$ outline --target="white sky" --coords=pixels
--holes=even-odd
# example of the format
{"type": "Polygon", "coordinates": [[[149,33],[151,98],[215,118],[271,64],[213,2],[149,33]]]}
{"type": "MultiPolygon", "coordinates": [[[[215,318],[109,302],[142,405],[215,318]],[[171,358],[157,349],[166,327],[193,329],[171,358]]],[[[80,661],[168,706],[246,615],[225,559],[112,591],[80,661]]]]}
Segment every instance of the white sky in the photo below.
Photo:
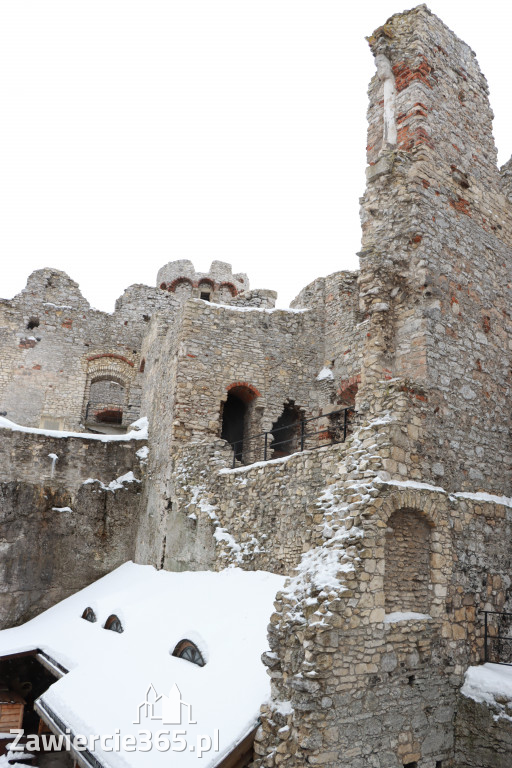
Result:
{"type": "MultiPolygon", "coordinates": [[[[158,268],[170,260],[187,257],[203,272],[214,258],[233,263],[234,270],[248,272],[252,286],[277,289],[283,307],[313,278],[338,270],[356,268],[360,237],[358,200],[364,189],[367,87],[375,66],[364,37],[407,4],[402,0],[366,0],[355,3],[330,0],[0,0],[0,249],[3,267],[0,295],[9,298],[24,287],[29,272],[45,265],[63,269],[77,282],[92,305],[109,311],[126,286],[138,282],[154,285],[158,268]]],[[[490,87],[500,165],[512,154],[509,41],[512,24],[512,3],[505,1],[432,0],[428,6],[474,49],[490,87]]]]}

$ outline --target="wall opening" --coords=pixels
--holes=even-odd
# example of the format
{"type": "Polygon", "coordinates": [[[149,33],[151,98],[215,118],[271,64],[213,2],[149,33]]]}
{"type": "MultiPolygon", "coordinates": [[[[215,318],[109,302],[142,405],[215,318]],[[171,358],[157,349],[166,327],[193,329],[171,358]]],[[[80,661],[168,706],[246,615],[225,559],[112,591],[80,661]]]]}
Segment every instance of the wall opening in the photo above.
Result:
{"type": "Polygon", "coordinates": [[[26,329],[31,330],[35,328],[39,327],[40,323],[39,318],[35,317],[30,317],[27,323],[26,328],[26,329]]]}
{"type": "Polygon", "coordinates": [[[247,407],[247,403],[243,401],[240,397],[232,392],[229,392],[227,399],[223,405],[221,438],[228,441],[233,447],[236,459],[242,462],[243,452],[243,445],[247,407]]]}
{"type": "Polygon", "coordinates": [[[295,405],[294,401],[290,401],[284,404],[283,412],[277,420],[272,426],[272,441],[271,446],[272,454],[272,458],[284,457],[293,453],[300,447],[300,441],[301,423],[304,417],[303,412],[295,405]]]}
{"type": "Polygon", "coordinates": [[[92,424],[96,423],[101,424],[106,424],[121,425],[123,418],[123,410],[125,398],[125,388],[122,383],[114,379],[102,378],[91,383],[87,408],[86,419],[87,423],[92,424]]]}
{"type": "Polygon", "coordinates": [[[385,567],[384,584],[386,613],[409,611],[428,614],[430,605],[430,593],[429,589],[430,577],[431,528],[425,517],[417,510],[405,508],[394,512],[389,519],[385,542],[385,567]]]}
{"type": "Polygon", "coordinates": [[[235,459],[241,462],[250,463],[254,454],[258,449],[256,441],[249,439],[261,431],[258,427],[261,419],[261,409],[255,407],[259,393],[255,388],[246,383],[235,383],[229,387],[226,401],[222,405],[222,420],[221,437],[232,445],[235,452],[235,459]]]}

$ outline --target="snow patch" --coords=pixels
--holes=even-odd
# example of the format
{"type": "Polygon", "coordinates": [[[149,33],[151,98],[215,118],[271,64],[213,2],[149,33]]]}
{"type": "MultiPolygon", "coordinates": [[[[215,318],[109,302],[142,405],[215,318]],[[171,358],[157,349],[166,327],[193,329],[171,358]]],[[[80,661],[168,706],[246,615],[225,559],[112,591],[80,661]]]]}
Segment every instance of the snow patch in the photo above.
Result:
{"type": "Polygon", "coordinates": [[[329,379],[331,380],[335,378],[331,369],[327,367],[323,367],[322,369],[316,378],[317,381],[327,380],[329,379]]]}
{"type": "Polygon", "coordinates": [[[68,506],[64,507],[52,507],[52,511],[70,513],[71,513],[74,511],[68,506]]]}
{"type": "Polygon", "coordinates": [[[432,491],[441,493],[446,494],[447,492],[444,488],[428,484],[410,480],[404,481],[392,480],[382,481],[379,482],[385,482],[386,485],[424,490],[432,491]]]}
{"type": "Polygon", "coordinates": [[[499,710],[499,714],[495,716],[496,720],[502,718],[512,721],[512,717],[505,712],[505,704],[497,699],[507,699],[512,703],[512,667],[504,665],[486,663],[477,667],[470,667],[466,670],[464,683],[461,689],[462,694],[478,703],[486,703],[499,710]]]}
{"type": "Polygon", "coordinates": [[[432,619],[431,615],[414,612],[408,611],[410,612],[393,612],[389,614],[386,614],[383,621],[387,624],[391,623],[395,623],[403,621],[418,620],[425,620],[432,619]]]}
{"type": "Polygon", "coordinates": [[[124,489],[124,483],[130,483],[134,482],[138,483],[142,482],[135,477],[133,471],[129,471],[123,475],[113,480],[107,485],[98,479],[89,478],[80,485],[86,485],[98,483],[102,490],[114,492],[120,489],[124,489]]]}
{"type": "Polygon", "coordinates": [[[26,427],[15,423],[9,420],[4,417],[0,417],[0,428],[8,429],[12,431],[30,434],[35,434],[58,438],[77,438],[105,442],[128,441],[134,439],[142,440],[148,438],[148,422],[145,416],[130,425],[130,431],[122,435],[113,435],[82,433],[66,431],[26,427]]]}
{"type": "Polygon", "coordinates": [[[465,498],[473,500],[495,503],[505,506],[512,507],[512,498],[503,496],[498,496],[482,492],[470,493],[472,492],[458,492],[451,495],[456,498],[465,498]]]}
{"type": "Polygon", "coordinates": [[[297,309],[289,308],[285,309],[276,307],[272,308],[259,307],[226,305],[227,304],[209,302],[202,299],[192,299],[195,301],[200,302],[214,308],[220,308],[233,311],[242,312],[260,312],[270,314],[277,312],[281,312],[293,314],[301,314],[312,311],[308,308],[304,309],[297,309]]]}

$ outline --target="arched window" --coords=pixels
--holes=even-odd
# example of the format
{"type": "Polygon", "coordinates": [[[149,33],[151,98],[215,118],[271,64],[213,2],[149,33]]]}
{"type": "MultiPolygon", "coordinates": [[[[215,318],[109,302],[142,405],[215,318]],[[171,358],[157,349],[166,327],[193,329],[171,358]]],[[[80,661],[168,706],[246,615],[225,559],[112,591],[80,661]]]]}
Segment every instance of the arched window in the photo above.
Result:
{"type": "Polygon", "coordinates": [[[229,282],[224,282],[220,284],[218,290],[218,294],[221,301],[226,301],[237,295],[237,290],[235,286],[229,282]]]}
{"type": "Polygon", "coordinates": [[[429,589],[430,579],[431,531],[429,523],[421,513],[414,509],[404,508],[393,513],[389,519],[385,542],[385,567],[384,584],[386,613],[401,612],[409,612],[428,613],[430,605],[430,593],[429,589]]]}
{"type": "Polygon", "coordinates": [[[191,640],[184,639],[177,644],[172,654],[173,656],[184,659],[201,667],[205,665],[204,659],[201,653],[195,644],[191,640]]]}
{"type": "Polygon", "coordinates": [[[289,455],[299,448],[299,443],[301,423],[303,418],[303,414],[293,400],[285,404],[281,415],[273,425],[272,430],[272,439],[271,448],[273,452],[273,458],[277,458],[289,455]]]}
{"type": "Polygon", "coordinates": [[[91,607],[87,607],[84,611],[82,615],[82,618],[89,622],[94,623],[98,620],[94,611],[91,607]]]}
{"type": "Polygon", "coordinates": [[[168,287],[168,291],[174,294],[183,298],[187,298],[192,295],[193,289],[193,283],[191,279],[186,277],[177,277],[168,287]]]}
{"type": "Polygon", "coordinates": [[[92,381],[90,388],[86,419],[88,423],[122,424],[123,416],[123,409],[125,398],[125,389],[124,385],[120,380],[106,376],[102,376],[92,381]]]}
{"type": "Polygon", "coordinates": [[[104,628],[118,633],[123,633],[124,629],[120,620],[115,614],[110,615],[105,623],[104,628]]]}

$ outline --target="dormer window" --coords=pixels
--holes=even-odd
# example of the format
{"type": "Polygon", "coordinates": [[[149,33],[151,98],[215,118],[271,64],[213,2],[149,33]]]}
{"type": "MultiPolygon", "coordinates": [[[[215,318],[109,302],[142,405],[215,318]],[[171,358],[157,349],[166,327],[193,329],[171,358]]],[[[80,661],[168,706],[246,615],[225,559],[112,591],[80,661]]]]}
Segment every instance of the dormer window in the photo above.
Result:
{"type": "Polygon", "coordinates": [[[98,620],[94,611],[91,607],[87,607],[84,611],[81,618],[92,623],[94,623],[98,620]]]}
{"type": "Polygon", "coordinates": [[[113,631],[119,633],[123,633],[124,629],[120,620],[116,615],[111,615],[107,620],[104,626],[105,629],[113,631]]]}
{"type": "Polygon", "coordinates": [[[201,667],[205,665],[204,659],[201,653],[195,644],[189,640],[185,639],[177,644],[172,654],[174,656],[188,661],[201,667]]]}

